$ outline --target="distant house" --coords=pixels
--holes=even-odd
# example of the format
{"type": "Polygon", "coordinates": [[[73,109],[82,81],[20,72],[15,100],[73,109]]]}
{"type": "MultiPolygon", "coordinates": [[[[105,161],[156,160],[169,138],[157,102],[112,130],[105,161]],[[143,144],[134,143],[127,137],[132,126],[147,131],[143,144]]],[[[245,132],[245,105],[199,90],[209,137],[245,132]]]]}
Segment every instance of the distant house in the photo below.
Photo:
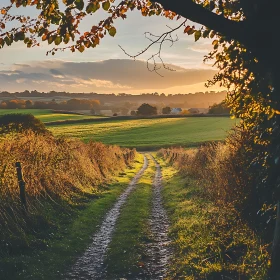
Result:
{"type": "Polygon", "coordinates": [[[172,109],[170,114],[180,114],[182,111],[182,109],[180,108],[174,108],[172,109]]]}

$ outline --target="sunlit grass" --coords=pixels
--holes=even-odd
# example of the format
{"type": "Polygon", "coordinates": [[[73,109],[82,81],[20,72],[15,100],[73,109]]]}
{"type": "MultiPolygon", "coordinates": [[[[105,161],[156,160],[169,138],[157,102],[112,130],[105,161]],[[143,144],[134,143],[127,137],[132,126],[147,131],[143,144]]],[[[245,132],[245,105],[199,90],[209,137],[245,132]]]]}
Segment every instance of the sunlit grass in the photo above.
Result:
{"type": "Polygon", "coordinates": [[[181,176],[177,170],[170,166],[161,159],[158,159],[163,167],[162,171],[164,186],[163,196],[170,220],[170,235],[173,241],[174,251],[174,255],[171,264],[168,279],[186,279],[190,280],[209,279],[265,279],[266,274],[269,262],[269,256],[265,246],[257,235],[251,230],[246,222],[242,221],[235,210],[229,206],[218,207],[210,200],[204,196],[197,180],[187,177],[181,176]]]}
{"type": "Polygon", "coordinates": [[[157,148],[175,145],[180,145],[184,146],[191,145],[196,145],[203,142],[222,140],[226,137],[228,131],[236,124],[236,120],[224,117],[214,117],[194,118],[179,118],[149,119],[127,120],[112,120],[101,122],[52,126],[48,127],[55,135],[62,136],[74,137],[89,141],[89,140],[100,141],[107,144],[115,144],[128,147],[135,147],[143,149],[148,148],[157,148]]]}

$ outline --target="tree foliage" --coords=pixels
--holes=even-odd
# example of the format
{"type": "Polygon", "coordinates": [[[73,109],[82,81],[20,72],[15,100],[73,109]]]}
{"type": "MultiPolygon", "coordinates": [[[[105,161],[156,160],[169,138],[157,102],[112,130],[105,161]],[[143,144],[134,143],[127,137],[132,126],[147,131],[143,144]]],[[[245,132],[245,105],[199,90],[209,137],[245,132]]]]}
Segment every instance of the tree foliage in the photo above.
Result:
{"type": "Polygon", "coordinates": [[[171,108],[169,106],[165,106],[167,107],[162,108],[162,114],[170,114],[171,112],[171,108]]]}
{"type": "Polygon", "coordinates": [[[214,104],[211,106],[209,108],[208,114],[228,114],[228,115],[230,114],[230,110],[226,104],[224,103],[226,102],[222,102],[218,104],[214,104]]]}
{"type": "Polygon", "coordinates": [[[140,115],[146,116],[153,115],[157,115],[157,108],[146,103],[144,103],[137,109],[137,113],[135,114],[142,116],[140,115]]]}

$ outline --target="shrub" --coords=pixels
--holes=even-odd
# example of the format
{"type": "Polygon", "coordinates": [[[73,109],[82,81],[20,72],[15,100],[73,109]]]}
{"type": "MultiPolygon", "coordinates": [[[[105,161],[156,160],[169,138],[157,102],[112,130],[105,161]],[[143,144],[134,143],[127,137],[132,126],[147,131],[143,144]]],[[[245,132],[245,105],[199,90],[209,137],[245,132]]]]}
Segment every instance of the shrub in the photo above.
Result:
{"type": "Polygon", "coordinates": [[[0,134],[5,134],[14,132],[19,133],[23,132],[27,130],[32,130],[34,133],[39,134],[50,134],[50,133],[42,122],[31,114],[8,114],[6,115],[0,116],[0,134]]]}

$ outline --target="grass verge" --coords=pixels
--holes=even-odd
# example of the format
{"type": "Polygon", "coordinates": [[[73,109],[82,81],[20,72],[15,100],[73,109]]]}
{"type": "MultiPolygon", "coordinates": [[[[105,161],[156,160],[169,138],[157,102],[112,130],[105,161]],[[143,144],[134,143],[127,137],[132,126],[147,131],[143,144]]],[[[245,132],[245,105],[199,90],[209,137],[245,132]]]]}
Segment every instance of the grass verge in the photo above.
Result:
{"type": "MultiPolygon", "coordinates": [[[[125,189],[130,181],[140,169],[143,164],[143,159],[142,155],[138,154],[134,164],[131,168],[127,169],[117,177],[115,177],[113,183],[103,188],[103,191],[97,199],[85,201],[87,202],[68,208],[68,211],[59,213],[53,207],[44,207],[52,223],[46,226],[45,230],[41,230],[40,241],[37,248],[33,248],[29,252],[25,252],[21,254],[13,254],[13,252],[6,253],[0,256],[0,279],[6,280],[31,279],[41,280],[50,279],[54,280],[59,279],[63,279],[62,275],[75,260],[87,247],[96,228],[100,223],[104,215],[112,206],[118,197],[125,189]]],[[[42,224],[39,228],[42,229],[42,224]]]]}
{"type": "Polygon", "coordinates": [[[155,173],[155,166],[153,161],[149,157],[149,166],[142,177],[139,181],[136,190],[131,194],[123,208],[119,217],[116,228],[107,256],[105,263],[107,267],[107,279],[135,279],[144,273],[143,261],[145,257],[143,254],[143,244],[148,241],[148,220],[151,210],[152,190],[153,180],[155,173]]]}
{"type": "Polygon", "coordinates": [[[181,176],[178,171],[159,158],[158,159],[163,168],[162,169],[164,188],[163,192],[164,202],[168,212],[171,224],[170,229],[170,235],[173,241],[174,251],[174,255],[170,265],[170,270],[168,279],[193,279],[197,280],[202,279],[265,279],[267,269],[269,265],[269,256],[266,250],[267,246],[263,244],[260,239],[248,226],[245,222],[241,220],[235,210],[231,208],[219,208],[202,195],[198,182],[193,179],[181,176]]]}

